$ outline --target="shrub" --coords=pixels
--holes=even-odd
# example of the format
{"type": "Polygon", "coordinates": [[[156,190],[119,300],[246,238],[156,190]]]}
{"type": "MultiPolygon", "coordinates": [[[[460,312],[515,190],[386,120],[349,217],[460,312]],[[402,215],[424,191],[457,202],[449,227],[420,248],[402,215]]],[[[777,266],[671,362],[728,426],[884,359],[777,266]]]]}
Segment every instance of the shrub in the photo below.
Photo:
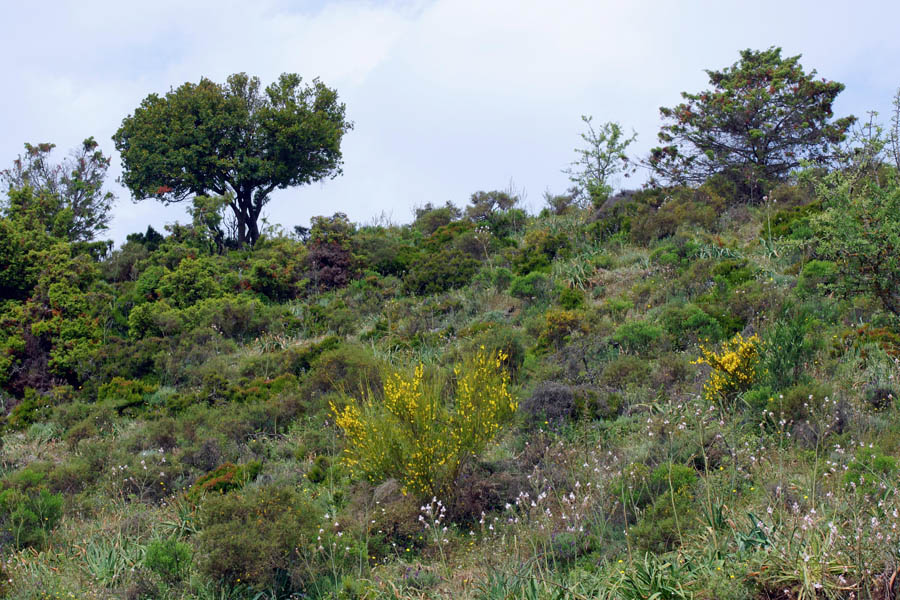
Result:
{"type": "Polygon", "coordinates": [[[345,344],[334,349],[323,352],[314,360],[312,368],[303,383],[303,390],[313,395],[320,395],[330,392],[336,392],[349,394],[364,393],[368,390],[379,390],[382,384],[380,364],[365,347],[352,344],[345,344]]]}
{"type": "Polygon", "coordinates": [[[691,343],[703,339],[717,341],[722,338],[723,332],[720,323],[714,318],[692,303],[683,305],[666,305],[660,316],[660,320],[665,330],[672,338],[676,347],[683,350],[691,343]]]}
{"type": "Polygon", "coordinates": [[[525,236],[523,247],[515,257],[513,262],[517,273],[524,275],[536,270],[543,271],[548,271],[554,258],[567,255],[571,248],[571,242],[565,230],[553,233],[546,229],[535,229],[528,232],[525,236]]]}
{"type": "Polygon", "coordinates": [[[562,383],[552,382],[542,382],[535,389],[529,397],[523,401],[521,407],[524,412],[531,416],[531,420],[559,422],[568,420],[574,415],[575,407],[575,396],[571,387],[562,383]]]}
{"type": "Polygon", "coordinates": [[[805,264],[798,278],[797,285],[798,292],[802,295],[811,295],[815,293],[827,290],[828,286],[835,282],[838,274],[838,267],[836,263],[830,261],[816,260],[812,260],[805,264]]]}
{"type": "Polygon", "coordinates": [[[213,580],[218,580],[230,585],[245,584],[257,589],[301,589],[306,578],[303,569],[306,564],[314,565],[316,559],[312,552],[321,518],[306,497],[286,487],[265,487],[229,494],[208,496],[202,504],[199,515],[195,558],[199,572],[213,580]]]}
{"type": "Polygon", "coordinates": [[[575,288],[564,288],[559,295],[558,301],[561,307],[568,310],[573,310],[581,308],[585,302],[585,295],[582,290],[575,288]]]}
{"type": "Polygon", "coordinates": [[[503,325],[495,325],[474,336],[466,350],[471,354],[477,354],[482,347],[489,355],[501,354],[505,357],[503,365],[508,371],[512,380],[516,380],[524,363],[526,354],[525,338],[524,334],[515,328],[503,325]]]}
{"type": "Polygon", "coordinates": [[[261,469],[261,463],[256,461],[240,465],[235,465],[229,462],[225,463],[198,479],[191,488],[187,495],[190,500],[197,502],[206,494],[212,492],[223,494],[240,489],[247,483],[255,479],[261,469]]]}
{"type": "Polygon", "coordinates": [[[515,277],[509,285],[508,293],[512,296],[519,299],[537,302],[541,302],[546,301],[552,290],[552,284],[549,278],[546,274],[539,272],[531,272],[526,275],[515,277]]]}
{"type": "Polygon", "coordinates": [[[772,324],[765,336],[765,340],[762,345],[766,349],[762,360],[763,370],[771,386],[776,389],[782,389],[792,385],[799,380],[806,362],[812,358],[814,349],[810,340],[806,337],[811,324],[808,317],[802,315],[795,318],[781,319],[772,324]]]}
{"type": "Polygon", "coordinates": [[[702,355],[692,364],[708,364],[712,370],[704,386],[704,394],[708,401],[723,403],[732,402],[742,392],[750,388],[757,381],[759,374],[760,352],[762,345],[759,336],[755,334],[745,340],[739,332],[732,338],[722,344],[718,352],[701,346],[702,355]]]}
{"type": "Polygon", "coordinates": [[[651,372],[651,366],[647,361],[635,356],[629,355],[620,355],[606,364],[601,373],[600,381],[605,385],[619,388],[623,388],[629,385],[638,385],[646,382],[651,372]]]}
{"type": "Polygon", "coordinates": [[[664,334],[662,328],[655,324],[645,321],[636,321],[627,322],[618,327],[613,335],[613,340],[619,344],[625,351],[640,354],[647,354],[652,347],[664,334]]]}
{"type": "Polygon", "coordinates": [[[384,403],[369,399],[359,402],[352,402],[340,409],[332,404],[337,424],[347,438],[343,462],[354,476],[362,475],[374,482],[396,477],[404,490],[420,497],[437,496],[447,498],[463,464],[480,453],[517,409],[517,403],[508,388],[509,376],[502,366],[507,357],[501,353],[490,355],[483,350],[454,370],[456,377],[453,403],[445,403],[436,384],[425,382],[423,365],[419,365],[411,377],[396,373],[384,382],[384,403]]]}
{"type": "Polygon", "coordinates": [[[464,252],[453,248],[446,248],[440,251],[426,254],[413,261],[404,280],[404,285],[407,292],[418,295],[431,295],[462,287],[468,284],[480,267],[481,263],[464,252]]]}
{"type": "Polygon", "coordinates": [[[693,495],[685,488],[673,492],[659,495],[646,510],[637,524],[630,529],[629,534],[633,536],[639,548],[659,554],[672,550],[679,542],[682,536],[694,528],[697,520],[693,495]]]}
{"type": "Polygon", "coordinates": [[[223,295],[223,289],[217,279],[217,270],[211,259],[196,259],[186,258],[179,263],[175,270],[167,273],[159,278],[158,289],[159,294],[177,308],[184,308],[192,305],[200,300],[217,297],[223,295]]]}
{"type": "Polygon", "coordinates": [[[163,540],[154,540],[146,547],[144,559],[144,566],[161,576],[166,581],[173,582],[181,580],[189,569],[192,558],[192,551],[189,544],[170,538],[163,540]]]}
{"type": "Polygon", "coordinates": [[[508,289],[514,278],[513,273],[508,269],[504,267],[497,267],[492,274],[492,282],[497,292],[502,292],[508,289]]]}
{"type": "Polygon", "coordinates": [[[41,546],[46,542],[49,532],[55,528],[62,516],[63,499],[61,494],[52,494],[42,487],[32,487],[28,490],[18,487],[7,489],[0,494],[0,525],[11,537],[15,546],[20,549],[29,546],[41,546]]]}
{"type": "Polygon", "coordinates": [[[583,314],[578,311],[570,310],[550,310],[544,316],[544,320],[537,341],[537,347],[541,350],[558,350],[565,345],[572,335],[585,332],[587,328],[583,321],[583,314]]]}
{"type": "Polygon", "coordinates": [[[115,377],[110,381],[100,386],[98,392],[98,401],[107,403],[121,413],[124,410],[142,405],[150,395],[156,390],[155,386],[139,381],[128,380],[120,377],[115,377]]]}
{"type": "Polygon", "coordinates": [[[844,484],[849,486],[858,494],[871,496],[875,498],[885,497],[894,490],[895,479],[898,468],[897,461],[895,457],[882,454],[872,449],[861,448],[852,462],[848,465],[844,475],[844,484]]]}

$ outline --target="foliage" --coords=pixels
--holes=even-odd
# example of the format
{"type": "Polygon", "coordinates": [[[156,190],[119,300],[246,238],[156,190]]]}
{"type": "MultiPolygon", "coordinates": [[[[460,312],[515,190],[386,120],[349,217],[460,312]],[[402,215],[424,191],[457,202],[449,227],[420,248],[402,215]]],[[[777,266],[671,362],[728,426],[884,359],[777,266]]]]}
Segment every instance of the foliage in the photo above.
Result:
{"type": "Polygon", "coordinates": [[[661,600],[688,600],[693,598],[693,594],[685,588],[688,573],[686,569],[670,561],[666,561],[652,554],[646,553],[641,562],[636,563],[623,577],[620,592],[622,600],[642,600],[646,599],[661,600]]]}
{"type": "Polygon", "coordinates": [[[581,116],[588,130],[580,135],[588,147],[575,150],[579,157],[570,167],[565,170],[577,191],[577,195],[590,202],[595,208],[599,208],[607,199],[612,191],[611,178],[622,172],[627,177],[631,171],[630,163],[626,151],[629,145],[635,141],[637,136],[634,132],[630,137],[626,136],[620,124],[615,122],[607,122],[594,129],[591,116],[581,116]]]}
{"type": "Polygon", "coordinates": [[[320,516],[310,503],[309,499],[287,487],[269,486],[230,494],[208,496],[202,505],[199,516],[199,532],[195,539],[196,552],[194,559],[200,572],[214,580],[222,580],[232,585],[244,583],[258,590],[277,588],[301,589],[307,578],[303,561],[315,560],[315,538],[320,516]]]}
{"type": "Polygon", "coordinates": [[[56,145],[48,143],[33,145],[25,143],[26,154],[15,159],[13,168],[0,171],[0,179],[8,188],[8,201],[0,205],[0,214],[7,217],[29,213],[35,217],[42,230],[54,237],[73,242],[87,242],[106,229],[111,218],[110,211],[115,198],[111,192],[104,192],[103,187],[110,160],[98,148],[98,143],[91,137],[84,140],[80,148],[72,152],[71,157],[57,164],[50,162],[50,154],[56,145]]]}
{"type": "Polygon", "coordinates": [[[404,491],[419,497],[448,497],[462,466],[480,453],[517,409],[517,403],[509,389],[509,375],[503,370],[504,354],[487,355],[483,350],[455,370],[455,391],[452,403],[445,402],[435,384],[424,379],[424,367],[419,364],[410,378],[396,372],[384,382],[384,403],[376,403],[371,399],[349,403],[341,409],[331,404],[337,425],[345,435],[347,444],[343,461],[354,476],[364,476],[374,483],[392,477],[400,481],[404,491]]]}
{"type": "Polygon", "coordinates": [[[654,323],[642,320],[635,320],[626,322],[619,326],[613,335],[613,340],[620,345],[627,352],[642,354],[647,354],[652,353],[654,344],[664,335],[663,329],[654,323]]]}
{"type": "Polygon", "coordinates": [[[331,217],[313,216],[308,245],[309,250],[306,259],[309,267],[308,277],[315,287],[326,290],[346,286],[356,275],[356,262],[353,255],[352,238],[355,229],[344,213],[336,213],[331,217]]]}
{"type": "Polygon", "coordinates": [[[892,182],[881,185],[873,183],[864,186],[858,191],[852,190],[848,180],[836,176],[825,181],[830,189],[823,189],[829,200],[828,209],[813,221],[818,240],[817,251],[822,258],[835,262],[838,269],[838,276],[833,286],[839,292],[847,296],[859,293],[869,293],[875,296],[885,309],[896,315],[900,315],[900,211],[900,184],[892,182]]]}
{"type": "Polygon", "coordinates": [[[187,495],[188,499],[197,502],[207,493],[214,492],[221,494],[241,489],[247,483],[255,479],[261,470],[262,465],[258,460],[241,465],[237,465],[227,462],[199,478],[190,489],[187,495]]]}
{"type": "Polygon", "coordinates": [[[842,140],[855,118],[846,117],[832,121],[832,105],[836,97],[844,88],[843,84],[816,79],[814,70],[807,74],[799,63],[800,56],[782,58],[780,48],[773,47],[763,51],[743,50],[738,62],[719,71],[706,71],[713,89],[694,94],[682,93],[685,102],[672,108],[660,108],[661,116],[668,121],[660,130],[659,139],[663,145],[652,150],[649,163],[657,173],[670,180],[700,183],[713,174],[724,173],[747,190],[753,200],[760,200],[770,182],[784,177],[804,160],[821,163],[827,159],[831,145],[842,140]]]}
{"type": "Polygon", "coordinates": [[[712,369],[704,386],[704,396],[711,402],[726,404],[732,401],[742,392],[750,388],[759,379],[762,341],[756,333],[746,339],[738,332],[729,340],[722,343],[718,351],[701,346],[701,356],[692,364],[706,364],[712,369]]]}
{"type": "Polygon", "coordinates": [[[238,245],[255,244],[259,236],[258,218],[273,189],[306,184],[339,174],[342,156],[339,142],[352,125],[345,117],[345,106],[337,101],[337,93],[316,79],[303,87],[301,76],[286,73],[262,91],[259,78],[240,73],[229,76],[225,84],[217,84],[203,77],[198,84],[186,83],[162,97],[150,94],[131,115],[125,118],[113,138],[123,162],[123,182],[138,200],[153,198],[166,202],[178,202],[192,195],[230,194],[234,200],[229,204],[236,222],[238,245]]]}
{"type": "Polygon", "coordinates": [[[459,249],[449,248],[438,252],[428,253],[419,257],[412,262],[404,282],[405,289],[410,293],[422,296],[439,293],[462,287],[468,284],[480,266],[480,262],[459,249]]]}
{"type": "Polygon", "coordinates": [[[23,548],[29,546],[40,546],[46,543],[50,531],[54,529],[62,517],[63,498],[61,494],[53,494],[41,485],[26,488],[12,487],[0,492],[0,526],[2,530],[9,533],[16,548],[23,548]]]}
{"type": "Polygon", "coordinates": [[[546,301],[552,289],[552,283],[550,279],[546,274],[536,271],[532,271],[525,275],[516,276],[510,283],[507,293],[516,298],[538,302],[546,301]]]}
{"type": "Polygon", "coordinates": [[[192,557],[192,551],[190,545],[172,538],[154,540],[147,546],[143,562],[146,567],[168,581],[177,581],[183,578],[190,566],[192,557]]]}

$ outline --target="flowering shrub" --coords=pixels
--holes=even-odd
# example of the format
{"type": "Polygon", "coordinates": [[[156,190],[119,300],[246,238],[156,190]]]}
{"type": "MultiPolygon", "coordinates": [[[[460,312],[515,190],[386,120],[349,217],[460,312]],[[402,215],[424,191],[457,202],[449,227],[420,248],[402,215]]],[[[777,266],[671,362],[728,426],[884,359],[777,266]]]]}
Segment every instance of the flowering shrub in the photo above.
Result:
{"type": "Polygon", "coordinates": [[[757,379],[762,343],[759,336],[755,334],[746,339],[738,332],[733,338],[723,343],[719,352],[701,346],[701,356],[691,364],[708,364],[712,370],[704,386],[704,394],[708,401],[728,402],[734,400],[738,394],[750,388],[757,379]]]}
{"type": "Polygon", "coordinates": [[[396,372],[383,383],[384,401],[379,403],[370,399],[360,402],[353,402],[342,408],[331,405],[338,426],[344,433],[347,443],[343,460],[353,476],[364,476],[373,482],[395,477],[400,483],[403,492],[422,497],[446,496],[465,462],[482,451],[517,409],[517,402],[509,390],[509,376],[502,366],[508,357],[501,351],[490,355],[482,349],[476,356],[454,370],[456,378],[455,394],[452,403],[444,402],[438,385],[425,381],[423,365],[417,366],[411,377],[396,372]]]}

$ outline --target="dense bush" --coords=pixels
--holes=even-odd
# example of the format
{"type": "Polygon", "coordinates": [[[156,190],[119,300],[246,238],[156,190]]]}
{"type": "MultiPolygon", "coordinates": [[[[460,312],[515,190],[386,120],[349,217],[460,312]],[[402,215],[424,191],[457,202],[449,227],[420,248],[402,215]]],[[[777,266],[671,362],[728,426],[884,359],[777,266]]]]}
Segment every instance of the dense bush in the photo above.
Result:
{"type": "Polygon", "coordinates": [[[388,478],[397,478],[404,490],[423,498],[437,496],[448,499],[454,493],[452,488],[462,466],[480,453],[517,409],[517,403],[509,389],[509,376],[502,367],[507,356],[501,354],[489,355],[483,350],[455,370],[455,390],[452,401],[448,403],[442,396],[439,382],[426,382],[422,365],[417,366],[411,378],[396,372],[384,382],[384,402],[352,401],[341,408],[331,404],[337,424],[347,439],[343,461],[354,476],[363,476],[375,483],[388,478]]]}
{"type": "Polygon", "coordinates": [[[48,541],[49,533],[58,525],[63,513],[63,499],[61,495],[49,492],[46,488],[46,475],[40,471],[26,468],[5,481],[0,492],[0,529],[17,549],[32,546],[40,547],[48,541]]]}
{"type": "Polygon", "coordinates": [[[552,283],[547,275],[541,272],[533,271],[525,275],[516,277],[509,283],[508,293],[512,296],[519,299],[537,302],[547,301],[552,290],[552,283]]]}
{"type": "Polygon", "coordinates": [[[321,513],[314,508],[309,499],[287,487],[268,486],[229,494],[208,496],[202,504],[199,516],[199,532],[195,539],[196,554],[194,558],[201,573],[215,581],[222,581],[231,585],[242,583],[260,590],[273,589],[280,592],[303,589],[305,583],[318,575],[319,559],[315,557],[316,533],[321,523],[321,513]]]}
{"type": "Polygon", "coordinates": [[[626,352],[635,353],[644,355],[653,353],[656,346],[664,334],[662,328],[655,324],[647,321],[639,320],[626,322],[617,328],[613,336],[614,341],[620,345],[626,352]]]}
{"type": "Polygon", "coordinates": [[[413,260],[404,279],[405,289],[410,293],[418,295],[427,295],[439,293],[467,285],[480,267],[480,262],[463,251],[449,248],[433,253],[429,252],[413,260]]]}

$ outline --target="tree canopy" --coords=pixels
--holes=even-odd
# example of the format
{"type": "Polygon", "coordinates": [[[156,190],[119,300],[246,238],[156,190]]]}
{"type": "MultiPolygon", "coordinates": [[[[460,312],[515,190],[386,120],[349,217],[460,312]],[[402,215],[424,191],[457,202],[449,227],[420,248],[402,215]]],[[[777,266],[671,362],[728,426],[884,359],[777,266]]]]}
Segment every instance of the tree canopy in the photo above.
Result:
{"type": "Polygon", "coordinates": [[[32,227],[40,228],[50,235],[74,242],[87,242],[106,229],[110,219],[110,210],[115,198],[111,192],[104,191],[103,187],[110,160],[102,153],[93,137],[88,137],[69,157],[58,163],[51,162],[50,155],[56,145],[49,143],[25,144],[25,154],[18,157],[11,168],[0,171],[0,179],[7,187],[7,199],[0,202],[0,211],[3,215],[29,220],[32,227]]]}
{"type": "Polygon", "coordinates": [[[764,51],[744,50],[738,63],[718,71],[707,71],[712,89],[693,94],[682,92],[685,102],[671,108],[662,107],[660,111],[665,123],[658,136],[662,145],[651,150],[650,164],[657,174],[670,181],[680,183],[700,183],[712,175],[723,173],[741,185],[752,198],[761,198],[767,183],[782,178],[804,161],[819,162],[827,160],[831,146],[842,140],[856,118],[849,116],[834,120],[832,106],[836,96],[845,88],[843,84],[816,78],[816,70],[806,73],[799,62],[800,56],[782,57],[780,48],[774,47],[764,51]]]}
{"type": "Polygon", "coordinates": [[[340,145],[343,136],[353,125],[345,119],[345,105],[338,101],[337,92],[316,79],[304,86],[298,74],[284,74],[263,90],[258,78],[239,72],[228,77],[225,85],[203,78],[198,84],[186,83],[163,96],[151,94],[125,119],[113,138],[122,158],[123,171],[122,180],[137,200],[153,198],[167,203],[182,201],[192,196],[214,194],[227,197],[234,216],[239,245],[254,244],[259,237],[258,217],[273,190],[301,185],[341,174],[342,156],[340,145]]]}

